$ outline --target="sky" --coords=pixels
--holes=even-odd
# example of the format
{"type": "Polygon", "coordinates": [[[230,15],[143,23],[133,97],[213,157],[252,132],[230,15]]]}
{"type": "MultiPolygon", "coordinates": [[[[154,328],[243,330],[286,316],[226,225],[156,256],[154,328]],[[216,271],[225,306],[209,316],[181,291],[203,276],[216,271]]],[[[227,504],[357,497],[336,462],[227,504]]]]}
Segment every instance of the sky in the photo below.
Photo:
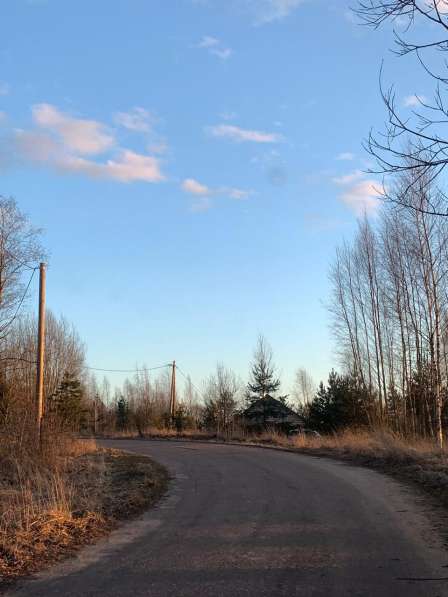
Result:
{"type": "MultiPolygon", "coordinates": [[[[360,24],[343,0],[80,0],[19,0],[1,3],[0,72],[0,195],[14,197],[33,222],[44,230],[43,241],[49,253],[48,307],[74,323],[86,345],[89,366],[111,369],[131,369],[138,365],[155,366],[175,359],[198,386],[220,361],[246,380],[257,336],[262,332],[272,346],[285,393],[291,391],[295,369],[305,367],[317,382],[338,366],[327,307],[330,300],[328,271],[338,245],[355,234],[357,218],[365,212],[374,219],[378,210],[378,183],[367,172],[370,160],[362,146],[371,126],[380,128],[385,116],[378,89],[379,69],[383,58],[385,82],[396,82],[398,103],[406,114],[429,89],[419,69],[406,58],[397,59],[388,51],[392,38],[390,30],[373,31],[360,24]]],[[[37,295],[33,284],[29,309],[37,295]]],[[[110,379],[117,384],[123,376],[115,374],[110,379]]]]}

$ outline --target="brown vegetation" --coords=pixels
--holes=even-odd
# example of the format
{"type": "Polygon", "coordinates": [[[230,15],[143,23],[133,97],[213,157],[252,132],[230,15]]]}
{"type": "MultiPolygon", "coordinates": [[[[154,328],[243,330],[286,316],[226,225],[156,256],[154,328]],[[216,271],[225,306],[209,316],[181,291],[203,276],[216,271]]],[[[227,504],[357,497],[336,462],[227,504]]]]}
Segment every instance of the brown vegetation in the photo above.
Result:
{"type": "Polygon", "coordinates": [[[167,476],[164,469],[147,458],[111,450],[98,450],[94,441],[75,441],[65,437],[55,442],[52,449],[36,458],[31,457],[18,459],[9,455],[0,455],[1,472],[0,481],[0,577],[5,584],[19,575],[39,569],[46,564],[72,553],[75,548],[92,541],[115,525],[116,521],[139,514],[161,496],[166,486],[167,476]]]}

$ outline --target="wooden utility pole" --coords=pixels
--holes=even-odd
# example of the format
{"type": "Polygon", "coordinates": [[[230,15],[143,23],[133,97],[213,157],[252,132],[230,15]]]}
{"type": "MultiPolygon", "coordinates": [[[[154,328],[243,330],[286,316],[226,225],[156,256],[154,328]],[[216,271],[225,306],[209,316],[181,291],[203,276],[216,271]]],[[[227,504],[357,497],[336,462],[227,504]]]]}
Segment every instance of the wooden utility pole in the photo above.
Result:
{"type": "Polygon", "coordinates": [[[42,420],[44,412],[44,368],[45,352],[46,296],[46,263],[40,263],[39,300],[38,336],[37,355],[37,383],[36,388],[37,410],[37,431],[39,446],[41,441],[41,434],[42,420]]]}
{"type": "Polygon", "coordinates": [[[171,386],[170,397],[170,411],[171,423],[173,420],[175,415],[176,405],[176,363],[177,362],[173,361],[172,366],[171,386]]]}

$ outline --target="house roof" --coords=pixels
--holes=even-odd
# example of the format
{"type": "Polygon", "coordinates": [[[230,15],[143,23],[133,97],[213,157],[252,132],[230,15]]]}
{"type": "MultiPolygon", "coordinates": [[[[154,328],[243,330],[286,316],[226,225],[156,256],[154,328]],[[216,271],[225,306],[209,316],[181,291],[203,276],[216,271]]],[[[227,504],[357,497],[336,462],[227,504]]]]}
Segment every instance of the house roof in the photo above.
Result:
{"type": "Polygon", "coordinates": [[[267,410],[271,416],[282,418],[287,416],[301,419],[301,417],[289,407],[282,402],[269,395],[265,398],[261,398],[253,402],[248,408],[243,411],[243,416],[250,418],[254,417],[260,414],[264,414],[267,410]]]}

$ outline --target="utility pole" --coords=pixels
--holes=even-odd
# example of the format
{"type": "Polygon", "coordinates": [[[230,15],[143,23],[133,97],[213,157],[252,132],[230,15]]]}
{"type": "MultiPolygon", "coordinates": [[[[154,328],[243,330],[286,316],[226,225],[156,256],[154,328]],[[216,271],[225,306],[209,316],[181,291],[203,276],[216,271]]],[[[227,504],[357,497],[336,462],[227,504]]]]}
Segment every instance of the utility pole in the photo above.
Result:
{"type": "Polygon", "coordinates": [[[98,402],[99,398],[97,393],[96,392],[94,399],[94,433],[96,437],[98,430],[98,402]]]}
{"type": "Polygon", "coordinates": [[[170,397],[170,413],[171,421],[172,423],[175,415],[176,399],[176,363],[177,362],[173,361],[172,366],[171,386],[170,397]]]}
{"type": "Polygon", "coordinates": [[[38,441],[40,446],[41,440],[41,434],[42,420],[44,412],[44,368],[45,352],[46,296],[46,264],[41,262],[39,270],[40,271],[39,290],[39,307],[38,330],[37,361],[37,380],[36,387],[37,409],[37,427],[38,441]]]}

